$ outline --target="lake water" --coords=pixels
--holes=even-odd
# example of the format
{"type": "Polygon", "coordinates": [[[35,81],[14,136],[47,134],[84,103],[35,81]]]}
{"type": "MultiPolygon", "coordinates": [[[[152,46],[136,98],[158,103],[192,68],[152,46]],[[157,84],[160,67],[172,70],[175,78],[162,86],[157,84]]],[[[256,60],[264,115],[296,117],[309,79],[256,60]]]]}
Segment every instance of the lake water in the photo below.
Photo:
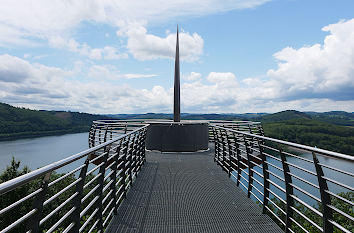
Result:
{"type": "Polygon", "coordinates": [[[0,173],[6,169],[6,166],[10,164],[12,156],[14,156],[16,160],[20,160],[22,168],[25,164],[32,170],[37,168],[42,167],[51,163],[65,158],[71,155],[82,151],[88,148],[88,133],[77,133],[73,134],[69,134],[57,136],[50,136],[27,139],[23,139],[8,141],[0,141],[0,173]]]}

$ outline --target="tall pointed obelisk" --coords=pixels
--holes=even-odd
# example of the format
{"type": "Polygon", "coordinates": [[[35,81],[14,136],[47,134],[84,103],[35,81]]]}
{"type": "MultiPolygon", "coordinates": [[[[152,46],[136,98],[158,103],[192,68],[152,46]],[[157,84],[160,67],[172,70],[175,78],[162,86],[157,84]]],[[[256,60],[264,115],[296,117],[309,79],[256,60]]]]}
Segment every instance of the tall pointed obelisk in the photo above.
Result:
{"type": "Polygon", "coordinates": [[[179,54],[179,43],[178,28],[178,24],[177,26],[177,34],[176,45],[175,64],[174,83],[174,122],[180,122],[180,73],[179,54]]]}
{"type": "Polygon", "coordinates": [[[179,52],[179,43],[178,24],[177,26],[175,63],[174,84],[174,122],[168,121],[156,121],[146,122],[149,124],[147,132],[146,143],[146,148],[149,150],[157,150],[163,152],[191,152],[208,149],[208,139],[209,135],[208,126],[208,122],[198,121],[185,121],[181,122],[180,115],[180,75],[179,52]]]}

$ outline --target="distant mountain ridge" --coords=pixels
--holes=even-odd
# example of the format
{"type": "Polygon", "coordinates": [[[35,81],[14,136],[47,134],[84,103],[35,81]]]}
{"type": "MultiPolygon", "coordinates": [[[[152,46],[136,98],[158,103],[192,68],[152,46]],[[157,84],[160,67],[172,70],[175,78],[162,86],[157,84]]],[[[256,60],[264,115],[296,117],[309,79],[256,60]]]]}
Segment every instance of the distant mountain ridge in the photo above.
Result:
{"type": "MultiPolygon", "coordinates": [[[[267,113],[258,113],[236,114],[218,114],[214,113],[208,114],[197,114],[185,113],[181,113],[181,119],[186,120],[233,120],[238,119],[245,118],[249,119],[259,117],[263,115],[267,113]]],[[[159,113],[148,113],[144,114],[111,114],[105,115],[114,118],[125,120],[132,119],[173,119],[173,114],[159,113]]]]}
{"type": "MultiPolygon", "coordinates": [[[[349,126],[354,126],[354,113],[350,113],[341,111],[334,111],[321,113],[317,112],[302,112],[294,110],[288,110],[275,113],[271,114],[267,113],[256,113],[234,114],[199,114],[181,113],[181,119],[188,120],[245,120],[260,121],[264,123],[267,123],[283,121],[294,119],[311,119],[325,122],[338,125],[349,126]]],[[[173,119],[173,114],[157,113],[147,113],[145,114],[110,114],[105,116],[123,120],[134,119],[173,119]]]]}
{"type": "MultiPolygon", "coordinates": [[[[337,111],[321,113],[313,112],[301,112],[293,110],[288,110],[272,114],[262,113],[230,114],[198,114],[182,113],[180,118],[188,120],[245,120],[258,121],[262,122],[266,136],[268,136],[312,146],[316,146],[321,148],[349,154],[354,154],[354,113],[350,113],[337,111]]],[[[0,103],[0,140],[7,140],[20,138],[60,134],[82,132],[88,132],[93,120],[104,119],[118,119],[122,120],[137,119],[172,119],[172,114],[157,113],[135,114],[120,114],[100,115],[76,112],[35,110],[14,107],[7,104],[0,103]]]]}

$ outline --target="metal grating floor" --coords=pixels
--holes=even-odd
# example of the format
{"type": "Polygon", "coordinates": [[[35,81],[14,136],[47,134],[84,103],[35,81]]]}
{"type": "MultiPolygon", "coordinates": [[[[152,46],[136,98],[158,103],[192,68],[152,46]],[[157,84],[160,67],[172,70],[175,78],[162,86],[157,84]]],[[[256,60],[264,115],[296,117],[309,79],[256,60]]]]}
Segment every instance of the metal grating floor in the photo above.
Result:
{"type": "Polygon", "coordinates": [[[118,215],[114,217],[106,232],[188,232],[238,232],[243,233],[252,232],[283,232],[269,217],[261,213],[261,209],[239,188],[213,160],[213,147],[210,151],[195,153],[170,153],[146,152],[147,160],[137,178],[118,211],[118,215]]]}

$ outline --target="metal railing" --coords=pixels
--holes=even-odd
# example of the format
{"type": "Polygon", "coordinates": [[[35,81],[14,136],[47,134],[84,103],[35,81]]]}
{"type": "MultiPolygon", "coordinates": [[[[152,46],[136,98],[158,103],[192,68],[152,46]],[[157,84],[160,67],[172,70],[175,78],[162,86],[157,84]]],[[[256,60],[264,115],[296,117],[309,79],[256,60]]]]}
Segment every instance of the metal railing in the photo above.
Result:
{"type": "Polygon", "coordinates": [[[234,130],[246,132],[253,134],[260,135],[264,136],[263,126],[262,128],[261,122],[243,121],[227,121],[213,120],[209,120],[209,140],[210,142],[214,142],[214,135],[213,126],[217,126],[234,129],[234,130]]]}
{"type": "MultiPolygon", "coordinates": [[[[280,225],[284,227],[285,232],[354,232],[353,200],[354,196],[354,175],[352,171],[354,163],[354,157],[320,149],[265,137],[260,123],[247,121],[209,121],[209,140],[215,142],[215,160],[248,195],[262,206],[264,212],[280,225]],[[342,162],[334,165],[327,161],[342,162]]],[[[135,178],[145,160],[145,142],[147,127],[145,119],[129,121],[94,121],[89,134],[89,149],[9,181],[0,184],[0,232],[101,232],[106,228],[135,178]],[[68,172],[64,174],[55,173],[66,167],[68,172]]]]}
{"type": "MultiPolygon", "coordinates": [[[[100,120],[94,121],[90,129],[89,134],[89,146],[92,147],[115,137],[126,133],[139,127],[147,122],[159,121],[157,122],[171,122],[171,120],[165,119],[133,119],[131,120],[100,120]]],[[[214,137],[213,132],[211,125],[216,125],[240,131],[248,132],[252,134],[260,135],[264,135],[263,126],[262,128],[261,122],[243,121],[234,121],[212,120],[205,120],[209,125],[209,141],[212,142],[214,141],[214,137]]]]}
{"type": "Polygon", "coordinates": [[[215,160],[242,189],[253,199],[263,207],[263,212],[271,216],[280,226],[284,227],[285,232],[354,232],[354,213],[353,209],[354,191],[354,175],[352,171],[354,167],[354,156],[347,155],[275,139],[216,125],[211,125],[215,141],[215,160]]]}
{"type": "Polygon", "coordinates": [[[0,196],[1,200],[0,215],[0,223],[4,228],[0,227],[0,233],[12,232],[103,232],[109,223],[113,215],[117,213],[117,209],[125,195],[141,168],[145,160],[145,142],[147,125],[140,125],[140,127],[116,137],[111,137],[98,145],[94,145],[89,149],[16,178],[0,184],[0,196]],[[70,166],[70,172],[63,174],[55,173],[60,169],[70,166]]]}
{"type": "Polygon", "coordinates": [[[135,130],[145,125],[146,125],[145,120],[96,120],[98,121],[93,121],[89,133],[89,146],[90,148],[112,139],[118,136],[123,135],[127,133],[135,130]]]}

